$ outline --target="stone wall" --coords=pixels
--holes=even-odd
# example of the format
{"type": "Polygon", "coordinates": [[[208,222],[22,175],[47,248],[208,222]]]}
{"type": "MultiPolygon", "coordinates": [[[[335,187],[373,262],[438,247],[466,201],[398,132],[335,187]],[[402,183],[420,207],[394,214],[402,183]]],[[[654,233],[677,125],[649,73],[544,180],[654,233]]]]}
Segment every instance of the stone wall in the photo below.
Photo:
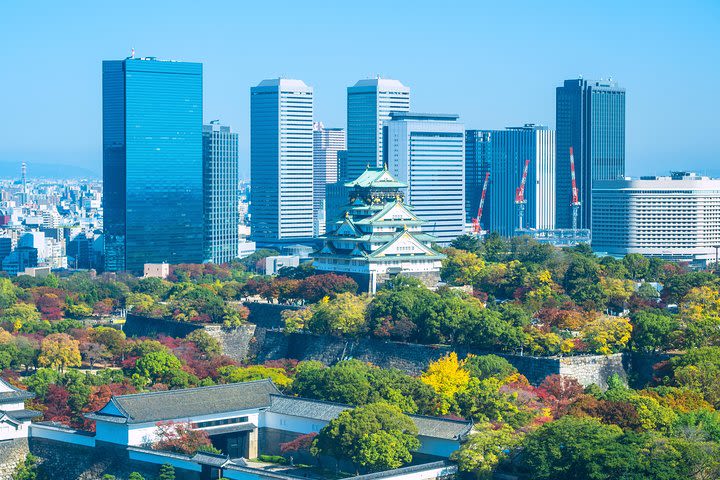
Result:
{"type": "Polygon", "coordinates": [[[29,452],[28,446],[28,442],[26,438],[12,440],[0,441],[0,480],[12,480],[12,475],[17,465],[23,462],[29,452]]]}
{"type": "Polygon", "coordinates": [[[239,361],[245,361],[249,356],[250,345],[254,340],[256,325],[248,323],[234,329],[228,330],[219,325],[208,325],[203,327],[206,332],[220,343],[223,352],[228,356],[239,361]]]}
{"type": "Polygon", "coordinates": [[[179,322],[171,320],[154,318],[128,314],[123,329],[127,337],[156,337],[159,335],[165,335],[171,337],[183,337],[195,330],[203,327],[199,325],[185,322],[179,322]]]}
{"type": "MultiPolygon", "coordinates": [[[[86,447],[53,441],[45,439],[31,438],[29,442],[29,448],[31,453],[39,458],[39,473],[46,478],[54,480],[100,480],[104,474],[114,475],[119,480],[127,480],[130,474],[135,471],[140,473],[147,479],[157,478],[159,471],[158,465],[130,460],[127,452],[124,448],[108,444],[95,447],[86,447]]],[[[191,472],[176,468],[176,480],[199,480],[199,475],[195,472],[191,472]]]]}
{"type": "Polygon", "coordinates": [[[249,310],[248,322],[264,328],[279,328],[284,326],[282,319],[282,312],[286,310],[296,310],[302,307],[290,305],[256,302],[245,302],[244,304],[249,310]]]}
{"type": "MultiPolygon", "coordinates": [[[[370,338],[349,340],[335,337],[306,334],[287,334],[258,328],[256,332],[255,341],[250,350],[257,363],[285,358],[301,360],[316,360],[328,365],[333,364],[340,360],[353,358],[385,368],[396,368],[412,375],[417,375],[427,368],[430,363],[454,351],[462,358],[469,353],[483,354],[488,352],[459,348],[412,344],[382,341],[370,338]]],[[[499,354],[510,362],[532,383],[537,385],[547,376],[553,374],[561,374],[573,377],[584,385],[595,383],[605,388],[609,377],[615,373],[626,379],[627,375],[623,365],[623,358],[621,354],[607,356],[597,355],[562,357],[536,357],[499,354]]]]}

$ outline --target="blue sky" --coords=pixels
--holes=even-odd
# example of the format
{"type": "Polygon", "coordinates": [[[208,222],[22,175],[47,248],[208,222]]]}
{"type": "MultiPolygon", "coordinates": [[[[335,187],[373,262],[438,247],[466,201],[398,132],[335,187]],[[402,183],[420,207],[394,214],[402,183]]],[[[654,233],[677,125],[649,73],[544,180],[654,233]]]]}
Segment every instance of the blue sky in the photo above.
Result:
{"type": "Polygon", "coordinates": [[[532,122],[554,126],[554,88],[567,78],[614,78],[627,89],[627,170],[632,175],[660,173],[681,167],[720,176],[720,134],[717,121],[720,110],[720,1],[491,1],[288,1],[258,2],[228,1],[22,1],[0,0],[0,43],[4,48],[0,71],[0,176],[7,176],[8,162],[51,163],[75,165],[101,172],[101,60],[125,58],[134,46],[137,55],[204,62],[204,120],[220,119],[240,133],[242,166],[249,162],[249,88],[264,78],[279,76],[302,79],[315,88],[315,117],[329,126],[345,126],[345,89],[357,80],[378,74],[399,79],[412,88],[412,110],[460,114],[467,128],[495,128],[532,122]]]}

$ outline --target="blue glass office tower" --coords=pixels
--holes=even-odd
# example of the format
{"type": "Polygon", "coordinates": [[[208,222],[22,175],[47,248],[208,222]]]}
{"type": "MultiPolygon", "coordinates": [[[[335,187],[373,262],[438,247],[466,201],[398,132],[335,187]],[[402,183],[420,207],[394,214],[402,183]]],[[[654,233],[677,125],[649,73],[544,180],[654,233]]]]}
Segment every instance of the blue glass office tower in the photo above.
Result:
{"type": "Polygon", "coordinates": [[[152,57],[103,62],[103,198],[105,241],[105,270],[141,272],[145,263],[198,263],[203,261],[202,85],[202,65],[198,63],[160,61],[152,57]]]}
{"type": "Polygon", "coordinates": [[[474,218],[477,214],[478,205],[486,172],[490,171],[489,184],[481,222],[483,229],[506,236],[514,236],[519,225],[518,211],[515,201],[515,191],[520,185],[525,161],[530,159],[525,194],[526,202],[523,228],[540,229],[555,229],[556,170],[555,143],[555,132],[545,126],[529,124],[519,127],[509,127],[503,130],[467,130],[466,135],[466,180],[468,187],[466,195],[473,198],[468,205],[468,218],[474,218]]]}
{"type": "Polygon", "coordinates": [[[581,203],[578,221],[578,228],[591,228],[591,197],[593,180],[614,180],[624,176],[625,172],[625,90],[612,81],[596,81],[580,79],[565,80],[563,86],[556,88],[556,129],[557,133],[556,146],[557,175],[556,180],[557,228],[572,228],[571,187],[571,178],[569,152],[570,146],[574,149],[576,177],[581,203]]]}

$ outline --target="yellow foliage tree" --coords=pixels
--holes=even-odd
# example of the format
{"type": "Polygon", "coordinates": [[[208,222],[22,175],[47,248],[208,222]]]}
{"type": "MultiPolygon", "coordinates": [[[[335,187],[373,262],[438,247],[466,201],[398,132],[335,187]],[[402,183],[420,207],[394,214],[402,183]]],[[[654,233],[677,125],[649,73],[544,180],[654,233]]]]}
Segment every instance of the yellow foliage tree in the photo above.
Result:
{"type": "Polygon", "coordinates": [[[466,389],[470,380],[470,373],[464,368],[465,360],[460,361],[456,353],[452,352],[446,356],[441,358],[434,362],[431,362],[427,369],[421,376],[421,380],[426,384],[430,386],[440,395],[443,400],[443,404],[441,410],[441,414],[447,414],[455,403],[455,396],[466,389]]]}
{"type": "Polygon", "coordinates": [[[79,349],[79,342],[68,335],[63,333],[56,333],[47,336],[41,343],[41,352],[38,358],[39,365],[58,369],[62,371],[66,367],[81,366],[81,357],[79,349]]]}
{"type": "Polygon", "coordinates": [[[631,337],[632,330],[632,326],[626,318],[603,316],[588,325],[581,332],[583,341],[587,343],[594,352],[606,355],[622,350],[627,344],[631,337]]]}

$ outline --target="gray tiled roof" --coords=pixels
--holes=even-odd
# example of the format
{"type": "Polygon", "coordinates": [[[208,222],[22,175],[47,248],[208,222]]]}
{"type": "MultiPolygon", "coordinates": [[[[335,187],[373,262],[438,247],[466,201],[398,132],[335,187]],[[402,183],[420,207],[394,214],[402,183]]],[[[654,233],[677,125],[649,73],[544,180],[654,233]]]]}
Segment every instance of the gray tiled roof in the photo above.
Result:
{"type": "Polygon", "coordinates": [[[42,416],[42,412],[37,411],[33,410],[23,409],[22,410],[4,411],[0,410],[0,417],[4,413],[9,417],[16,420],[21,421],[29,420],[35,418],[42,416]]]}
{"type": "Polygon", "coordinates": [[[34,398],[34,394],[30,392],[18,389],[9,383],[4,380],[0,378],[0,386],[3,386],[2,390],[10,389],[12,391],[0,391],[0,404],[9,403],[14,403],[28,399],[34,398]]]}
{"type": "MultiPolygon", "coordinates": [[[[271,395],[272,403],[268,411],[292,416],[325,421],[329,421],[335,418],[343,411],[354,407],[337,403],[282,395],[271,395]]],[[[454,440],[459,440],[471,430],[473,424],[468,421],[444,419],[445,418],[416,415],[408,415],[417,426],[419,435],[434,438],[454,440]]]]}
{"type": "MultiPolygon", "coordinates": [[[[139,423],[154,422],[185,418],[258,408],[268,407],[270,403],[270,394],[276,394],[280,392],[269,379],[253,381],[194,388],[144,393],[116,396],[111,400],[125,416],[127,423],[139,423]]],[[[88,417],[96,420],[101,419],[113,420],[112,416],[97,413],[88,417]]]]}

